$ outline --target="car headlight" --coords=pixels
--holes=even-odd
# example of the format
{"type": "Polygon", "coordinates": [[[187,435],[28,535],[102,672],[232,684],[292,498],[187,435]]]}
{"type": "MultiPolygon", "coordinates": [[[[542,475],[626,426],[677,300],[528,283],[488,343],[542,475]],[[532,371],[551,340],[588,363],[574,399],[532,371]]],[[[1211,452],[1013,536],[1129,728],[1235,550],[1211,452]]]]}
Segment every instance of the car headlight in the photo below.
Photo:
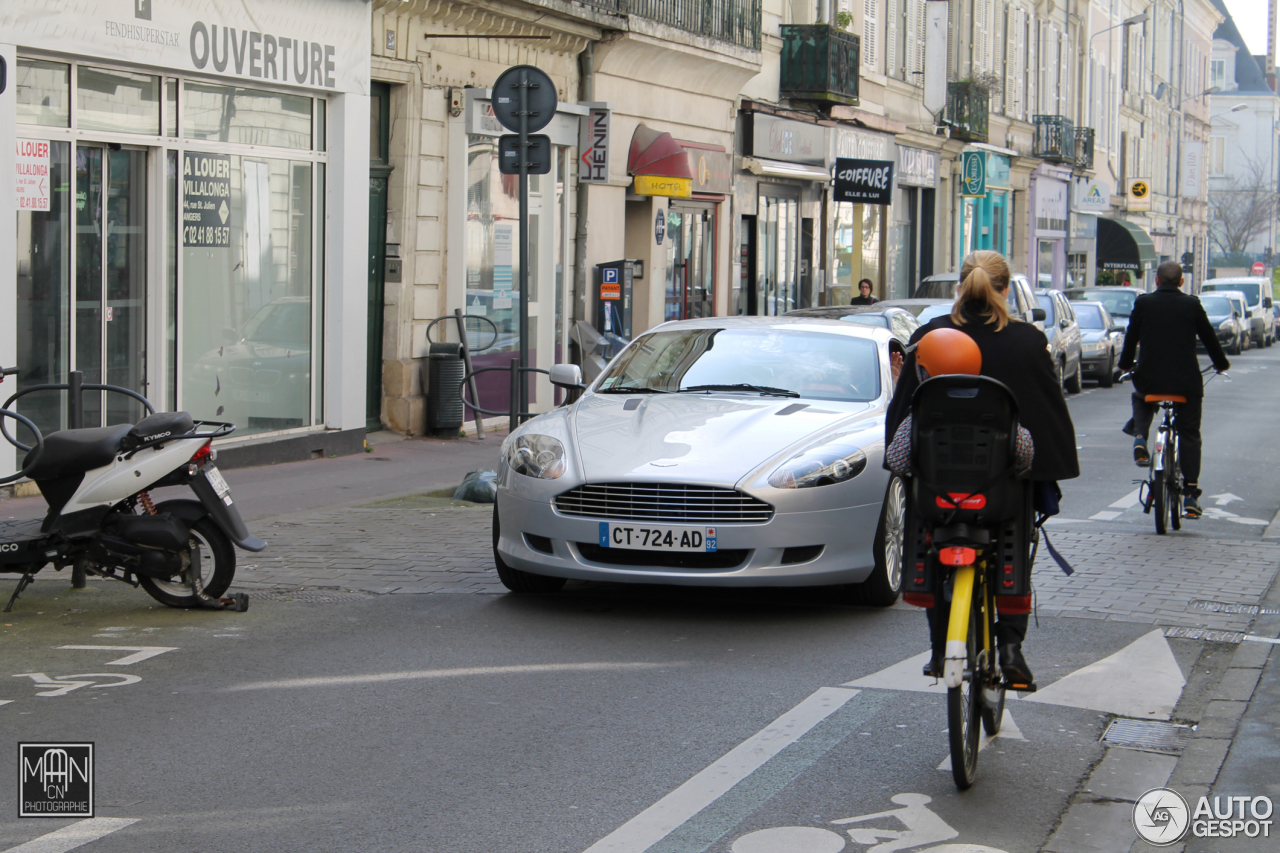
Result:
{"type": "Polygon", "coordinates": [[[508,464],[518,474],[541,479],[557,479],[565,472],[565,452],[563,444],[555,438],[546,435],[528,434],[508,439],[504,444],[504,455],[508,464]]]}
{"type": "Polygon", "coordinates": [[[817,448],[797,455],[776,470],[767,481],[771,487],[782,489],[792,489],[822,486],[849,481],[863,471],[868,463],[863,450],[845,445],[836,445],[817,448]]]}
{"type": "Polygon", "coordinates": [[[1082,344],[1082,351],[1085,353],[1097,353],[1105,351],[1107,347],[1106,342],[1100,341],[1098,342],[1087,342],[1082,344]]]}
{"type": "Polygon", "coordinates": [[[1218,329],[1221,331],[1231,331],[1233,328],[1233,320],[1225,320],[1219,324],[1218,329]]]}

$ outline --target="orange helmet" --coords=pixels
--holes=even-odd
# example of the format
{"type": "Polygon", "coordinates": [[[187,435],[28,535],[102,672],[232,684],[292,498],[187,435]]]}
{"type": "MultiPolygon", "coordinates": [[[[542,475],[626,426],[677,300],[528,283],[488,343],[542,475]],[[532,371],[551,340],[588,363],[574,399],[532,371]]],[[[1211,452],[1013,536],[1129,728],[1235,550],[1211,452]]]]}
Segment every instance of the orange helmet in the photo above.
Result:
{"type": "Polygon", "coordinates": [[[921,338],[916,347],[917,364],[932,376],[951,374],[963,374],[976,375],[981,372],[982,362],[981,352],[974,339],[964,332],[957,329],[941,328],[929,332],[921,338]]]}

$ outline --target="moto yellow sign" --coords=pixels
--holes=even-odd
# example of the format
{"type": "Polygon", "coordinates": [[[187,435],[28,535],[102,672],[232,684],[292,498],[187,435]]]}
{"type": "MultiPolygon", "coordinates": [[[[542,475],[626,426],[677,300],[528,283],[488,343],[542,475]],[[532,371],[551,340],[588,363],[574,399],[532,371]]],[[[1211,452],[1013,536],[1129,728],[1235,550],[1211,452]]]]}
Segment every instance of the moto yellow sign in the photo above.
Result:
{"type": "Polygon", "coordinates": [[[1147,210],[1151,208],[1151,187],[1148,180],[1144,179],[1135,178],[1127,180],[1127,190],[1128,210],[1147,210]]]}

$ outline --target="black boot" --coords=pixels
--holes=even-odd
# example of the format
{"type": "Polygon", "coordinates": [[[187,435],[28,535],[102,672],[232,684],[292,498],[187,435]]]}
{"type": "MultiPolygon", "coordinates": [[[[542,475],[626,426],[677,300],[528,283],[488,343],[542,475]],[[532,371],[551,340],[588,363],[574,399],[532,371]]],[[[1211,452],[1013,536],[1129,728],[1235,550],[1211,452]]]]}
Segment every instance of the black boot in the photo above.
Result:
{"type": "Polygon", "coordinates": [[[1002,673],[1006,682],[1017,685],[1034,683],[1034,678],[1024,657],[1021,652],[1020,643],[1003,644],[998,647],[999,659],[1002,673]]]}

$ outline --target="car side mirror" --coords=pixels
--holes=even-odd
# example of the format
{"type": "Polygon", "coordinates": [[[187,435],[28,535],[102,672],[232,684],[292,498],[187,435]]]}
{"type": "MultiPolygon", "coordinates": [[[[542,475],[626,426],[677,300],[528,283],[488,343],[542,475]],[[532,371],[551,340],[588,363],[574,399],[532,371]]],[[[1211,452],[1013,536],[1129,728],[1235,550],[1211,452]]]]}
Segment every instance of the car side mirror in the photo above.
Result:
{"type": "Polygon", "coordinates": [[[1239,319],[1239,315],[1237,311],[1232,311],[1232,319],[1239,319]]]}
{"type": "Polygon", "coordinates": [[[1272,297],[1264,297],[1263,302],[1263,308],[1271,308],[1273,303],[1272,297]]]}
{"type": "Polygon", "coordinates": [[[1069,327],[1069,321],[1065,318],[1060,321],[1060,326],[1063,330],[1069,327]]]}
{"type": "Polygon", "coordinates": [[[584,386],[581,368],[575,364],[557,364],[550,367],[549,376],[551,384],[555,386],[569,388],[583,388],[584,386]]]}
{"type": "Polygon", "coordinates": [[[1042,308],[1034,308],[1031,312],[1031,317],[1033,322],[1043,322],[1047,317],[1046,311],[1042,308]]]}

